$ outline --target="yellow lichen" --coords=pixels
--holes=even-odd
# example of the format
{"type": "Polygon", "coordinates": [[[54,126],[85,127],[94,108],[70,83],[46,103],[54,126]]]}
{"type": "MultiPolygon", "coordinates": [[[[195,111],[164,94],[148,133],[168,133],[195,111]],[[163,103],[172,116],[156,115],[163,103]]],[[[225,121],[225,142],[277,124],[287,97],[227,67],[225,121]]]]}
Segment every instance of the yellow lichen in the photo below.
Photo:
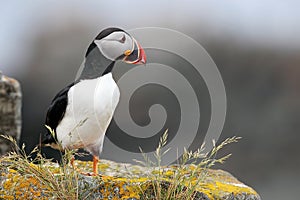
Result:
{"type": "MultiPolygon", "coordinates": [[[[190,182],[181,182],[180,184],[190,187],[196,185],[196,190],[205,194],[209,199],[216,199],[229,194],[241,194],[241,193],[257,195],[257,193],[251,188],[244,185],[228,174],[222,171],[216,170],[206,170],[198,169],[193,165],[188,166],[183,169],[178,170],[173,166],[157,170],[153,170],[150,172],[151,176],[141,176],[137,178],[129,178],[104,175],[107,170],[115,170],[107,163],[100,163],[98,167],[104,174],[98,177],[100,179],[95,179],[99,184],[99,191],[104,199],[127,199],[131,198],[136,199],[140,199],[140,195],[149,188],[149,183],[151,183],[151,177],[155,177],[155,175],[160,174],[160,178],[159,181],[165,181],[172,184],[173,178],[179,173],[185,176],[193,176],[186,180],[190,182]],[[199,182],[199,176],[203,173],[207,174],[207,177],[199,182]]],[[[32,175],[25,175],[20,173],[14,169],[9,168],[6,173],[2,172],[2,189],[0,189],[0,199],[48,199],[51,195],[51,189],[34,176],[32,175]]],[[[81,170],[86,171],[90,170],[92,166],[92,162],[76,161],[76,167],[81,170]]],[[[54,165],[47,166],[52,174],[56,176],[60,176],[64,173],[60,166],[54,165]]],[[[31,163],[29,166],[38,171],[40,166],[31,163]]]]}
{"type": "Polygon", "coordinates": [[[44,199],[46,198],[41,196],[41,190],[46,190],[47,188],[40,183],[36,178],[32,177],[27,177],[22,176],[14,170],[9,170],[10,174],[7,175],[7,179],[3,181],[3,190],[0,190],[0,198],[7,199],[44,199]]]}
{"type": "Polygon", "coordinates": [[[169,177],[174,175],[174,171],[170,170],[166,170],[168,171],[164,172],[165,176],[169,177]]]}

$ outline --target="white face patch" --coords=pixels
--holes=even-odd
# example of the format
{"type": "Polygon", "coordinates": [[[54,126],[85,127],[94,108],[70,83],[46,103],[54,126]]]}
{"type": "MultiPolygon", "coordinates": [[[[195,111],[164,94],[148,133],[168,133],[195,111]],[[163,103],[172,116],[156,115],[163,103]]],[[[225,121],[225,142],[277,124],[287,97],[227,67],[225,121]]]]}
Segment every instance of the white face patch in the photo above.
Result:
{"type": "Polygon", "coordinates": [[[114,32],[104,38],[103,38],[100,40],[95,40],[94,42],[97,46],[103,55],[107,58],[114,61],[120,56],[125,54],[124,53],[128,50],[129,50],[133,51],[134,45],[132,38],[127,34],[128,33],[117,31],[119,32],[114,32]]]}

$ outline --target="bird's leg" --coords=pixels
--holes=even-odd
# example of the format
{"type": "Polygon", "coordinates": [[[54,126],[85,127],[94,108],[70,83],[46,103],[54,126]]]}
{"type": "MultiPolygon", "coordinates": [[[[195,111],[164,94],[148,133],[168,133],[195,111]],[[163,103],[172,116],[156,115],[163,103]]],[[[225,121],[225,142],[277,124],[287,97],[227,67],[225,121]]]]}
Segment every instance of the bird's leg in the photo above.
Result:
{"type": "Polygon", "coordinates": [[[73,168],[79,172],[83,175],[90,176],[97,176],[98,174],[98,164],[99,158],[97,156],[93,156],[93,173],[85,172],[80,171],[74,164],[74,162],[75,158],[73,156],[70,161],[70,162],[73,168]]]}
{"type": "Polygon", "coordinates": [[[75,157],[73,155],[70,160],[70,163],[73,168],[76,168],[75,165],[74,161],[75,163],[75,157]]]}
{"type": "Polygon", "coordinates": [[[76,169],[76,171],[81,173],[81,172],[75,165],[75,157],[73,154],[70,160],[70,164],[75,171],[76,169]]]}
{"type": "Polygon", "coordinates": [[[98,175],[98,164],[99,158],[97,156],[93,156],[93,175],[98,175]]]}

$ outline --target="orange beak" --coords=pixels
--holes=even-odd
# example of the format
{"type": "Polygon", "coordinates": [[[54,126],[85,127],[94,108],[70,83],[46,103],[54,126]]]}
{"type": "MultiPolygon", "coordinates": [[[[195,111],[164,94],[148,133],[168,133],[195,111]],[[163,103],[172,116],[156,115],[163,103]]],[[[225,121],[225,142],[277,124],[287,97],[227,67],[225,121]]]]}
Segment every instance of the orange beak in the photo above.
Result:
{"type": "Polygon", "coordinates": [[[144,50],[138,42],[134,39],[134,49],[131,53],[131,54],[127,56],[122,60],[125,62],[131,64],[145,64],[146,62],[146,55],[144,50]]]}

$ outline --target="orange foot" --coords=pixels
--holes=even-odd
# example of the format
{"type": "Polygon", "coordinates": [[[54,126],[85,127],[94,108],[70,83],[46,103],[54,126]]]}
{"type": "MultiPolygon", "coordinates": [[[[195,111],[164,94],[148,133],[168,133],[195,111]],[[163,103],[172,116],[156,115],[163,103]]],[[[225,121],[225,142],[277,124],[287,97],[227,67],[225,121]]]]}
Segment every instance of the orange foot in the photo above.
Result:
{"type": "Polygon", "coordinates": [[[99,158],[97,156],[93,156],[93,172],[94,176],[97,176],[98,174],[98,166],[99,158]]]}
{"type": "Polygon", "coordinates": [[[93,156],[93,171],[92,173],[88,172],[83,172],[78,169],[75,165],[75,158],[73,157],[71,158],[70,163],[73,168],[83,175],[88,176],[97,176],[98,174],[98,166],[99,158],[95,156],[93,156]]]}

